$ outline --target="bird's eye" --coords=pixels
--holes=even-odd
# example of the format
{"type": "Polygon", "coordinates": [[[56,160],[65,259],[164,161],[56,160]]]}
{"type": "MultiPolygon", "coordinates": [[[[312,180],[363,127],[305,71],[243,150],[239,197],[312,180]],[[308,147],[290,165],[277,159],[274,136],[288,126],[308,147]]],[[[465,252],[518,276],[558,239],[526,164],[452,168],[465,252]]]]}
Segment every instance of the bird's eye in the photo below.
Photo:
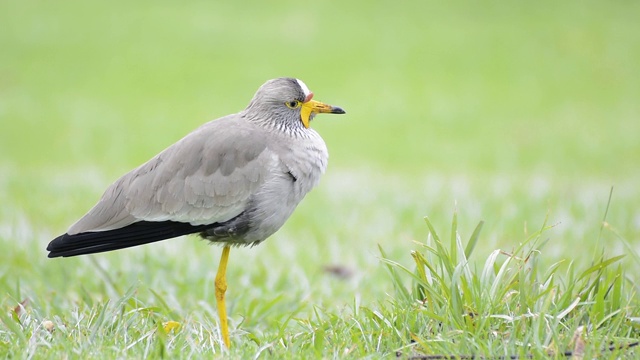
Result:
{"type": "Polygon", "coordinates": [[[285,103],[288,108],[294,109],[300,106],[300,101],[296,100],[292,101],[290,101],[285,103]]]}

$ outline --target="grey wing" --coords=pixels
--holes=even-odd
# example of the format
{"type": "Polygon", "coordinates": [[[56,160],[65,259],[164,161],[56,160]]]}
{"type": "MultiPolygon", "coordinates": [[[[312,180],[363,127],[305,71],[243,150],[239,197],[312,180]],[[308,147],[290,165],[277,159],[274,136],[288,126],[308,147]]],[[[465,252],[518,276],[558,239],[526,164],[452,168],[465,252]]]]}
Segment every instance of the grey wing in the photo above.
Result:
{"type": "Polygon", "coordinates": [[[278,156],[267,147],[267,140],[263,134],[256,134],[254,129],[239,120],[221,119],[204,125],[141,166],[125,175],[109,187],[99,202],[82,218],[68,229],[70,234],[92,231],[103,231],[115,229],[140,221],[174,221],[200,225],[227,221],[242,213],[248,206],[252,196],[275,173],[281,170],[278,156]]]}

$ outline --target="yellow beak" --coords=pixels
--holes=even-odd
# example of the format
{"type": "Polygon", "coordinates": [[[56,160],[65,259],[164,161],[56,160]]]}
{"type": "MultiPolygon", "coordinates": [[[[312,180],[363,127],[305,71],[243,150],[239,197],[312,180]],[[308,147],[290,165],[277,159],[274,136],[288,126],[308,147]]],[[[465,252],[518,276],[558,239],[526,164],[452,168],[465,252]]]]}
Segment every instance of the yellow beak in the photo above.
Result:
{"type": "Polygon", "coordinates": [[[316,114],[321,113],[344,114],[346,113],[342,108],[325,104],[321,102],[313,100],[309,100],[301,105],[301,120],[305,128],[309,128],[311,118],[316,114]]]}

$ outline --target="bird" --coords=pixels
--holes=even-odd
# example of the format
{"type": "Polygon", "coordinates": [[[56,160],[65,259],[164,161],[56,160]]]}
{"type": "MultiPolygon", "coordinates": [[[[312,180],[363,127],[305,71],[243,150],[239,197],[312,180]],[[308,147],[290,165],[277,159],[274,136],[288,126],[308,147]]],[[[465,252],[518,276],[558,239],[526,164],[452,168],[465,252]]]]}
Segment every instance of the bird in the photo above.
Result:
{"type": "Polygon", "coordinates": [[[231,247],[257,245],[272,235],[283,225],[306,194],[317,185],[327,166],[328,154],[326,145],[322,138],[309,124],[319,113],[346,114],[342,108],[313,100],[313,94],[304,82],[295,78],[283,77],[270,80],[260,86],[246,108],[239,112],[205,123],[145,163],[125,174],[109,186],[95,206],[68,228],[67,232],[53,239],[47,246],[48,258],[79,256],[122,249],[191,234],[196,234],[203,239],[222,245],[223,249],[215,279],[215,294],[220,324],[220,334],[227,349],[231,348],[224,295],[227,289],[226,270],[231,247]]]}

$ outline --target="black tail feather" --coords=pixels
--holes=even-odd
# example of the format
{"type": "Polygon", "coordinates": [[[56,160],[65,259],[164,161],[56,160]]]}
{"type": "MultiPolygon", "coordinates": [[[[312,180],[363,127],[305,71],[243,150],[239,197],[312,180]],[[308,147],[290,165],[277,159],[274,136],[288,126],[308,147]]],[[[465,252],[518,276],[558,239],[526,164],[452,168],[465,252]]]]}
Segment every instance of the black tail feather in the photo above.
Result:
{"type": "Polygon", "coordinates": [[[157,222],[141,221],[119,229],[97,232],[88,232],[71,235],[67,234],[63,234],[50,242],[47,248],[49,258],[60,257],[67,257],[116,250],[136,246],[172,238],[184,235],[201,232],[216,226],[218,224],[202,225],[193,225],[186,223],[169,221],[157,222]]]}

